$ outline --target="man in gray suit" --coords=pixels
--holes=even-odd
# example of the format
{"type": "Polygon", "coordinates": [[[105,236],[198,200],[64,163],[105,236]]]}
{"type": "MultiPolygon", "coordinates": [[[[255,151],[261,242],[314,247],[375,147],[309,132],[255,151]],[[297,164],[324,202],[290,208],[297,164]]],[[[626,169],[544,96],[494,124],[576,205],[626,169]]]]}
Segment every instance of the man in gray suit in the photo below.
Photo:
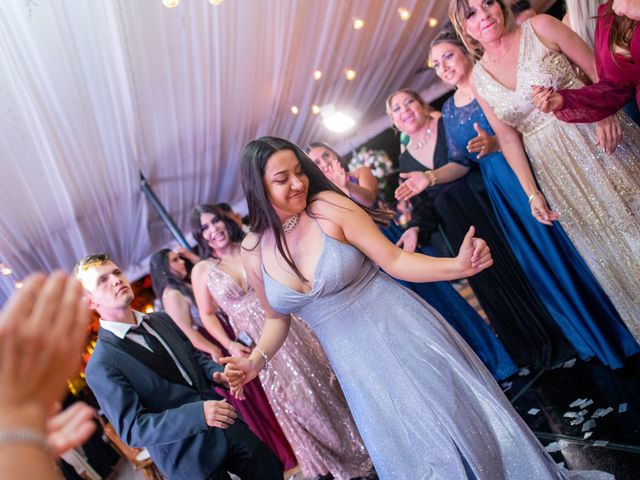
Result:
{"type": "Polygon", "coordinates": [[[276,456],[251,432],[243,421],[237,417],[233,407],[213,389],[213,384],[226,384],[223,368],[194,347],[166,313],[159,312],[146,315],[129,308],[134,296],[127,278],[119,267],[105,254],[85,256],[74,268],[74,276],[83,284],[89,304],[101,317],[98,341],[86,369],[86,378],[102,409],[120,437],[130,446],[147,448],[152,458],[164,475],[171,479],[206,480],[227,480],[229,471],[246,480],[282,480],[282,466],[276,456]]]}

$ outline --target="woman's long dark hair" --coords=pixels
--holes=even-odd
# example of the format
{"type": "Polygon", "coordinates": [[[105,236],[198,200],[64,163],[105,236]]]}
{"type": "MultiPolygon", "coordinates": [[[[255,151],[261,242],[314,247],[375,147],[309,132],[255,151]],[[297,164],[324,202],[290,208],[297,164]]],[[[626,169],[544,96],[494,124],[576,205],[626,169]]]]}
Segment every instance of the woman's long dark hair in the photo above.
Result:
{"type": "Polygon", "coordinates": [[[157,298],[162,306],[162,295],[166,287],[174,288],[179,291],[188,298],[195,304],[193,292],[184,279],[179,278],[170,268],[168,256],[171,251],[170,249],[161,249],[153,254],[150,259],[150,272],[152,287],[157,298]]]}
{"type": "MultiPolygon", "coordinates": [[[[267,196],[263,181],[265,167],[269,158],[279,151],[288,150],[294,154],[300,163],[303,172],[309,180],[309,187],[307,193],[307,206],[305,210],[309,216],[314,217],[308,210],[310,204],[320,192],[331,191],[348,198],[350,198],[331,182],[301,148],[285,139],[266,136],[250,142],[244,147],[241,156],[241,177],[243,189],[248,203],[251,231],[261,236],[265,231],[269,230],[273,233],[278,251],[298,277],[306,283],[307,279],[302,275],[292,259],[284,235],[281,222],[267,196]]],[[[352,200],[359,206],[378,224],[385,225],[394,216],[392,212],[370,208],[352,200]]]]}
{"type": "Polygon", "coordinates": [[[192,234],[198,245],[199,254],[202,259],[213,258],[217,258],[215,254],[202,234],[201,214],[208,213],[213,215],[213,222],[223,221],[231,242],[236,243],[240,243],[245,235],[240,226],[235,221],[225,214],[224,210],[216,205],[208,204],[200,204],[195,206],[192,211],[191,222],[192,234]]]}

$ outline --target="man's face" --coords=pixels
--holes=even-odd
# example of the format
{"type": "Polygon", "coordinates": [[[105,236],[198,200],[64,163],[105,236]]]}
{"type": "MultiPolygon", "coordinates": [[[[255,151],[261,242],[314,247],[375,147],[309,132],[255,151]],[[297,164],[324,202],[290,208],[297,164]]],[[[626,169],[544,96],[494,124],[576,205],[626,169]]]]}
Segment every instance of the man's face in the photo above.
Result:
{"type": "Polygon", "coordinates": [[[107,261],[102,264],[85,268],[78,274],[78,278],[87,292],[90,307],[98,312],[126,308],[133,302],[134,295],[128,280],[120,268],[111,261],[107,261]]]}

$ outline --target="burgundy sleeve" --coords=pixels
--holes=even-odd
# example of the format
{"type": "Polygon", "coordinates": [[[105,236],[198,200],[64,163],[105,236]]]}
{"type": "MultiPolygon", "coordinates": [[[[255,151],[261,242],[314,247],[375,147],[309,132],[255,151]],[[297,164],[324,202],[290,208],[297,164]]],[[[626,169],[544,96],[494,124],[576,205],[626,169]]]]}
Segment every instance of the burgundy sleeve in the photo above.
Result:
{"type": "Polygon", "coordinates": [[[601,120],[618,112],[635,94],[635,85],[601,80],[600,82],[577,89],[561,89],[557,91],[563,98],[563,107],[554,113],[557,118],[564,122],[571,123],[591,123],[601,120]]]}

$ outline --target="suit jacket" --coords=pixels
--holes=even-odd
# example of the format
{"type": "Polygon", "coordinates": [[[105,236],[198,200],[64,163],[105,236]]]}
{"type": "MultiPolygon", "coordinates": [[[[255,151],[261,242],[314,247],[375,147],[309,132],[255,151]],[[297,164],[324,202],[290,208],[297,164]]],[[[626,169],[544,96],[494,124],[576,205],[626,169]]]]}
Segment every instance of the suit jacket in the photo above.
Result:
{"type": "Polygon", "coordinates": [[[149,324],[169,346],[193,382],[191,387],[184,381],[178,382],[150,367],[143,356],[136,355],[136,349],[127,344],[135,343],[127,339],[121,339],[108,330],[100,329],[97,343],[86,369],[86,378],[104,413],[124,442],[133,447],[147,448],[153,460],[168,478],[189,480],[204,479],[219,468],[227,453],[226,437],[221,429],[209,427],[205,422],[203,404],[204,400],[223,400],[213,389],[213,373],[224,369],[195,348],[165,312],[149,314],[149,324]]]}

